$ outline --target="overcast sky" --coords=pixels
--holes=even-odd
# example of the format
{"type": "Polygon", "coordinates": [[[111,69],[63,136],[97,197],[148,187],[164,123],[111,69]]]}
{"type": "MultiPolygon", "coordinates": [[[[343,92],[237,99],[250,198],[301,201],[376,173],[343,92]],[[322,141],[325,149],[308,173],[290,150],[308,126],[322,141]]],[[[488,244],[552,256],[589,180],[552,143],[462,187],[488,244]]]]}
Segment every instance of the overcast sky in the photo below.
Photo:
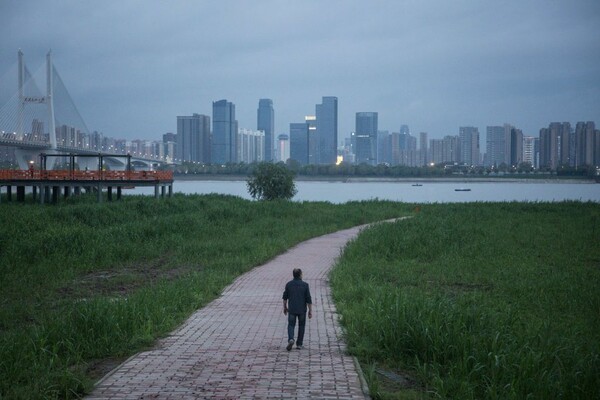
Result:
{"type": "Polygon", "coordinates": [[[510,123],[522,129],[526,135],[538,135],[539,129],[554,121],[594,120],[600,126],[600,0],[490,1],[334,1],[330,0],[302,1],[247,1],[55,0],[0,0],[0,77],[15,66],[19,47],[25,54],[25,61],[32,72],[43,65],[47,51],[52,48],[54,63],[89,129],[117,138],[159,139],[163,133],[176,131],[176,115],[212,114],[212,102],[225,98],[235,104],[239,127],[256,129],[256,114],[259,98],[270,98],[274,101],[276,134],[289,132],[289,122],[301,122],[326,95],[339,97],[339,138],[347,137],[354,128],[355,112],[378,111],[380,130],[399,131],[400,125],[407,124],[414,136],[425,130],[431,138],[458,134],[459,126],[477,126],[484,140],[485,126],[510,123]]]}

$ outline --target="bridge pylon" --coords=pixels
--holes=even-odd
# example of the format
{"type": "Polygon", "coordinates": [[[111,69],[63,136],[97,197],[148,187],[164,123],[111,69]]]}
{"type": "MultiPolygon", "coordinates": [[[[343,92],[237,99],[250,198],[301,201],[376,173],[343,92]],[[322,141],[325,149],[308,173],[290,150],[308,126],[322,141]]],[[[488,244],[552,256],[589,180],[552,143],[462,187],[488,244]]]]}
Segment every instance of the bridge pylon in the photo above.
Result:
{"type": "MultiPolygon", "coordinates": [[[[25,117],[25,107],[27,103],[36,104],[45,104],[47,109],[48,121],[48,131],[50,144],[50,148],[45,150],[48,153],[55,153],[57,149],[56,130],[53,95],[54,89],[53,77],[54,73],[53,68],[51,51],[47,52],[46,63],[46,96],[34,96],[25,94],[25,65],[23,59],[23,53],[19,48],[18,55],[18,101],[17,124],[16,136],[18,140],[23,140],[25,135],[24,131],[25,117]]],[[[31,161],[36,161],[40,152],[30,149],[17,149],[15,152],[20,169],[27,169],[31,161]]]]}

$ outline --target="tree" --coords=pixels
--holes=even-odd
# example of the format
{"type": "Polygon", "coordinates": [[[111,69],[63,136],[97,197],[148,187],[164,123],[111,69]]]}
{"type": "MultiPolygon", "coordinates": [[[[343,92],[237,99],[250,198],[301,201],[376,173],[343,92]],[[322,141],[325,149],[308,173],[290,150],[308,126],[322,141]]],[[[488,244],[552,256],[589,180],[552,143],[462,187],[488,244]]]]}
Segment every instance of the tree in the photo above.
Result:
{"type": "Polygon", "coordinates": [[[247,187],[250,195],[255,199],[260,200],[291,199],[297,192],[294,181],[295,174],[291,171],[282,163],[277,164],[266,162],[261,162],[256,165],[247,181],[247,187]]]}

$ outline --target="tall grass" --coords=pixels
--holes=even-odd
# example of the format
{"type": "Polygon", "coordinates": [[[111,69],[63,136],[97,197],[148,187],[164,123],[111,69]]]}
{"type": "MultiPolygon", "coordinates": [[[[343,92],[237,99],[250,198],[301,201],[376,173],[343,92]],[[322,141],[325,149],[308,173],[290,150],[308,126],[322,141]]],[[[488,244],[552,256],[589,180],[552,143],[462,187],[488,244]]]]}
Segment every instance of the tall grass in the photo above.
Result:
{"type": "Polygon", "coordinates": [[[566,202],[539,204],[526,203],[427,205],[412,219],[378,226],[367,231],[348,247],[331,275],[334,296],[346,328],[350,351],[357,355],[364,365],[375,398],[532,399],[568,398],[581,399],[598,398],[600,382],[600,241],[597,234],[600,205],[589,203],[566,202]],[[394,388],[382,374],[374,373],[378,368],[415,380],[418,385],[408,388],[394,388]]]}
{"type": "Polygon", "coordinates": [[[126,357],[152,344],[155,340],[171,331],[195,310],[211,301],[238,275],[264,262],[304,239],[355,225],[398,216],[411,212],[409,206],[390,202],[357,202],[340,205],[325,203],[253,202],[234,197],[216,195],[194,196],[175,195],[172,199],[129,197],[120,202],[97,204],[94,199],[84,197],[53,205],[0,203],[0,398],[76,398],[88,391],[93,383],[89,367],[99,360],[126,357]]]}

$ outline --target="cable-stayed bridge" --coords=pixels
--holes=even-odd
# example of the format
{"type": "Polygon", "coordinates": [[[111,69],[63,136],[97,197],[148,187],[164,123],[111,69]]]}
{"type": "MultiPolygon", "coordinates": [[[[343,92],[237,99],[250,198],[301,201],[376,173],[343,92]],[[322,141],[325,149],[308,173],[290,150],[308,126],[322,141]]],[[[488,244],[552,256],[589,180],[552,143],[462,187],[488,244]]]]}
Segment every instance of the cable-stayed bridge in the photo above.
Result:
{"type": "MultiPolygon", "coordinates": [[[[15,89],[14,81],[0,82],[0,146],[14,147],[18,165],[22,170],[40,162],[40,153],[51,154],[67,153],[85,157],[76,157],[75,161],[80,169],[98,169],[97,160],[89,155],[103,155],[103,166],[115,170],[124,170],[127,166],[123,157],[110,157],[111,155],[120,156],[126,154],[128,149],[124,140],[109,140],[96,132],[90,132],[75,105],[53,63],[51,52],[47,54],[45,67],[32,74],[25,64],[22,51],[19,50],[15,89]],[[45,77],[45,90],[41,89],[37,82],[43,82],[45,77]]],[[[140,147],[135,150],[129,160],[134,167],[148,169],[166,162],[150,149],[140,147]]],[[[61,158],[56,156],[56,163],[48,168],[60,167],[61,158]]],[[[68,162],[66,156],[61,163],[68,162]]]]}

